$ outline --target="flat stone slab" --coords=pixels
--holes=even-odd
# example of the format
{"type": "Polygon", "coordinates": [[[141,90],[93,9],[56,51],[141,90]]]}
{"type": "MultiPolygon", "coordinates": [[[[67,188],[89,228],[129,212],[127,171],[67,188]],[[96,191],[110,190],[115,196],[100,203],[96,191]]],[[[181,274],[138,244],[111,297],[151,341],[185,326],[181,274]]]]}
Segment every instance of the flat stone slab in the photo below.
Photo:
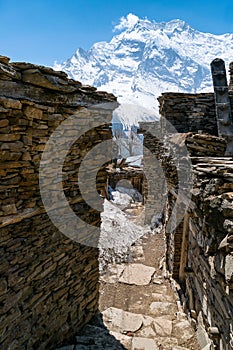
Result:
{"type": "Polygon", "coordinates": [[[154,319],[154,328],[157,335],[162,336],[171,336],[172,332],[172,321],[168,319],[165,317],[158,317],[154,319]]]}
{"type": "Polygon", "coordinates": [[[193,331],[189,322],[187,321],[189,320],[185,320],[183,321],[175,322],[175,323],[173,327],[173,331],[176,336],[182,343],[187,341],[191,339],[194,335],[193,331]]]}
{"type": "Polygon", "coordinates": [[[150,306],[150,311],[153,315],[157,316],[168,315],[174,315],[174,317],[177,310],[176,304],[168,302],[152,302],[150,306]]]}
{"type": "Polygon", "coordinates": [[[118,280],[120,277],[125,267],[125,265],[123,264],[119,264],[115,265],[111,264],[113,265],[108,266],[108,270],[106,274],[104,274],[101,276],[101,280],[107,283],[113,284],[118,282],[118,280]]]}
{"type": "Polygon", "coordinates": [[[153,339],[151,339],[140,337],[134,337],[132,340],[132,350],[159,350],[159,348],[153,339]]]}
{"type": "Polygon", "coordinates": [[[119,279],[119,282],[132,285],[148,285],[151,281],[152,277],[155,272],[155,268],[141,264],[137,263],[135,264],[130,264],[126,266],[123,272],[123,273],[119,279]]]}
{"type": "Polygon", "coordinates": [[[174,297],[171,295],[156,293],[152,293],[153,300],[154,299],[156,300],[154,301],[167,302],[172,302],[174,301],[174,297]]]}
{"type": "Polygon", "coordinates": [[[151,326],[147,326],[149,327],[145,327],[143,328],[138,332],[137,333],[138,336],[146,338],[155,338],[156,336],[156,334],[154,330],[151,326]]]}
{"type": "Polygon", "coordinates": [[[141,327],[143,323],[143,316],[139,314],[136,314],[119,309],[118,308],[110,307],[103,312],[103,320],[107,327],[111,327],[111,329],[117,332],[124,333],[130,332],[134,332],[138,331],[141,327]]]}
{"type": "Polygon", "coordinates": [[[147,316],[143,315],[143,326],[148,327],[146,326],[151,326],[153,324],[154,318],[150,316],[147,316]]]}

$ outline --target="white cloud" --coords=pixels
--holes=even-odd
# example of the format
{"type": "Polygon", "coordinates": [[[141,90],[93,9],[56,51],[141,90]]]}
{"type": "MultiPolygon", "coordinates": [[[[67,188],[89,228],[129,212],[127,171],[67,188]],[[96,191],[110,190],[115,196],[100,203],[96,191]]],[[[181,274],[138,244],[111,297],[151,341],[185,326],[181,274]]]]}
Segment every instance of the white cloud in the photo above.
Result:
{"type": "Polygon", "coordinates": [[[128,17],[121,17],[120,19],[120,23],[114,27],[113,31],[119,31],[125,29],[130,28],[136,24],[138,22],[139,18],[139,17],[131,13],[130,13],[126,16],[128,17]]]}

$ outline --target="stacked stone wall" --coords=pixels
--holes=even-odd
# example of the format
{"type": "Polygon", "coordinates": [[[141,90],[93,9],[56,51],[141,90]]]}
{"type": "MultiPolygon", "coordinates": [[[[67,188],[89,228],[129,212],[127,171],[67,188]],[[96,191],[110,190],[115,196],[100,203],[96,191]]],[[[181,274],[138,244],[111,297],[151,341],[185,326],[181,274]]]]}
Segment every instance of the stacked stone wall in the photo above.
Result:
{"type": "MultiPolygon", "coordinates": [[[[196,327],[199,340],[202,349],[213,349],[230,350],[233,346],[232,325],[233,313],[233,285],[233,277],[232,212],[233,198],[232,194],[233,170],[232,158],[225,157],[227,143],[225,139],[218,137],[216,114],[215,109],[214,94],[192,94],[164,93],[159,99],[161,116],[160,123],[141,123],[140,127],[144,135],[144,146],[153,152],[159,161],[166,180],[166,186],[160,192],[161,199],[164,195],[166,199],[164,214],[166,238],[166,266],[172,277],[182,286],[183,294],[183,305],[189,313],[192,323],[196,327]],[[155,130],[159,130],[156,138],[155,130]]],[[[153,174],[150,155],[144,157],[145,166],[149,167],[149,172],[153,174]]],[[[150,219],[156,213],[157,207],[153,197],[153,204],[150,204],[150,219]]],[[[149,192],[145,187],[144,196],[149,192]]],[[[232,93],[230,95],[231,103],[233,103],[232,93]]],[[[158,176],[152,179],[157,181],[158,176]]]]}
{"type": "Polygon", "coordinates": [[[194,162],[194,173],[195,181],[192,200],[194,204],[194,208],[187,215],[187,223],[186,232],[188,239],[186,251],[181,252],[185,255],[186,264],[185,267],[184,281],[187,307],[191,312],[194,322],[197,322],[199,327],[199,337],[203,348],[211,343],[211,349],[216,348],[223,350],[228,350],[232,349],[233,343],[232,326],[233,327],[233,283],[233,224],[232,217],[233,199],[233,161],[230,159],[220,159],[216,158],[208,159],[196,159],[194,162]]]}
{"type": "Polygon", "coordinates": [[[157,220],[161,215],[164,210],[165,201],[166,187],[165,175],[164,170],[160,162],[161,154],[165,153],[160,121],[152,123],[144,122],[140,122],[138,133],[142,133],[144,137],[143,142],[144,149],[143,160],[143,172],[144,176],[142,193],[143,195],[143,200],[145,207],[145,223],[150,225],[153,220],[157,220]]]}
{"type": "Polygon", "coordinates": [[[162,125],[163,129],[169,130],[169,122],[173,125],[178,132],[186,133],[187,132],[201,133],[205,133],[213,135],[218,136],[217,124],[215,106],[214,97],[213,93],[192,94],[172,93],[164,93],[158,98],[160,105],[160,113],[162,117],[162,125]]]}
{"type": "Polygon", "coordinates": [[[141,193],[143,192],[144,184],[144,178],[142,169],[134,167],[126,166],[120,169],[119,168],[115,169],[110,169],[107,171],[108,179],[108,185],[109,185],[114,189],[120,183],[119,181],[123,180],[127,180],[132,186],[132,187],[136,189],[141,193]]]}
{"type": "MultiPolygon", "coordinates": [[[[0,57],[0,191],[0,349],[51,349],[72,337],[84,323],[88,322],[98,309],[98,248],[79,243],[79,227],[73,230],[74,240],[67,237],[58,230],[51,221],[43,206],[39,185],[39,170],[45,145],[56,128],[64,121],[75,115],[78,127],[66,129],[65,137],[76,140],[65,158],[62,176],[62,184],[67,201],[77,215],[85,222],[95,226],[97,233],[100,223],[100,212],[92,208],[84,200],[78,184],[78,172],[81,162],[92,148],[107,139],[111,139],[111,131],[109,127],[112,116],[112,111],[116,106],[116,100],[113,95],[97,91],[93,88],[67,78],[64,72],[56,72],[49,68],[23,63],[10,63],[6,57],[0,57]],[[104,103],[109,105],[102,108],[96,107],[104,103]],[[100,126],[96,127],[96,122],[101,121],[100,126]],[[81,132],[85,126],[87,132],[81,132]]],[[[106,183],[106,172],[99,168],[96,187],[99,192],[104,191],[106,183]]],[[[68,229],[71,224],[66,217],[60,217],[68,229]]],[[[60,155],[55,152],[51,162],[59,161],[60,155]]],[[[101,163],[101,155],[96,161],[96,166],[101,163]]],[[[90,198],[96,190],[92,188],[90,192],[90,198]]],[[[51,174],[47,174],[49,179],[54,170],[51,165],[51,174]]],[[[87,173],[87,178],[95,175],[87,173]]],[[[106,160],[103,154],[103,165],[106,160]]]]}

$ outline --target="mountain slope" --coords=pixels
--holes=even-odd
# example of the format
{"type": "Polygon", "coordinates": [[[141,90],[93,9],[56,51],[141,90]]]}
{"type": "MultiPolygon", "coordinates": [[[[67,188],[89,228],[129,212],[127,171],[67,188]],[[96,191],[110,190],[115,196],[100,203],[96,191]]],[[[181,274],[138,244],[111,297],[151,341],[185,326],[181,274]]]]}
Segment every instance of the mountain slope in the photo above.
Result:
{"type": "Polygon", "coordinates": [[[190,92],[197,92],[212,91],[212,81],[210,73],[210,62],[217,57],[223,58],[226,62],[227,66],[233,58],[233,34],[216,35],[200,32],[192,28],[186,23],[180,20],[159,23],[150,21],[146,19],[139,19],[136,15],[129,14],[126,18],[122,18],[120,24],[115,27],[118,32],[110,42],[98,42],[88,51],[79,48],[73,56],[62,64],[55,63],[54,69],[66,71],[69,76],[80,81],[84,84],[89,84],[95,86],[99,89],[114,93],[118,98],[118,102],[139,105],[149,110],[152,116],[158,114],[157,97],[163,92],[169,91],[190,92]]]}

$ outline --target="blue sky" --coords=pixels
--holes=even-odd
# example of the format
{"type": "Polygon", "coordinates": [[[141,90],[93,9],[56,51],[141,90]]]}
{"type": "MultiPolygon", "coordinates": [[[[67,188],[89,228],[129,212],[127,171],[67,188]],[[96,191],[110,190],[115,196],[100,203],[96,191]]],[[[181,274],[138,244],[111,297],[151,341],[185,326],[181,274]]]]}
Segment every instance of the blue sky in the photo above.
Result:
{"type": "Polygon", "coordinates": [[[46,65],[52,65],[55,60],[60,62],[71,56],[78,47],[89,49],[94,42],[111,40],[113,27],[118,23],[120,18],[130,13],[156,21],[166,21],[179,18],[185,21],[198,30],[216,34],[233,33],[233,0],[185,0],[168,1],[158,0],[0,0],[0,54],[9,56],[14,61],[26,61],[46,65]]]}

